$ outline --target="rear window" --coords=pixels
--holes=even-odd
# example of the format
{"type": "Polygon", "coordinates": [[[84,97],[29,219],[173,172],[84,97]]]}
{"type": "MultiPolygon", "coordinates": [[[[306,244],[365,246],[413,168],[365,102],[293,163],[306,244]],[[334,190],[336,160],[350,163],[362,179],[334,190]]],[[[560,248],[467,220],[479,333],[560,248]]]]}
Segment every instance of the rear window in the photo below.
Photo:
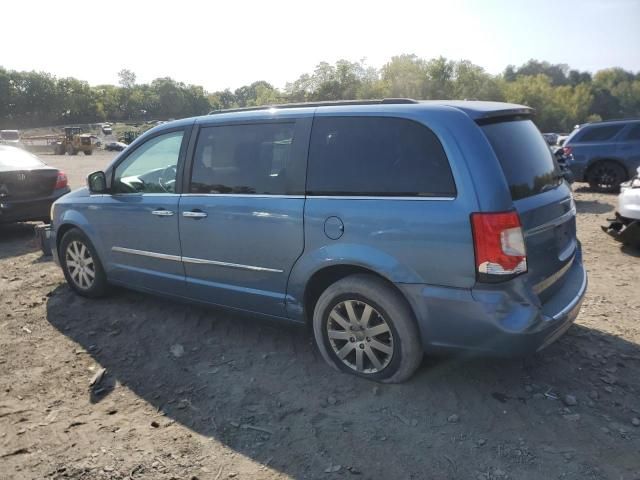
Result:
{"type": "Polygon", "coordinates": [[[16,131],[2,131],[1,133],[0,131],[0,136],[3,140],[7,140],[14,141],[19,140],[19,133],[16,131]]]}
{"type": "Polygon", "coordinates": [[[309,195],[372,196],[455,196],[456,190],[447,157],[439,140],[430,129],[414,121],[388,117],[317,117],[314,121],[309,153],[309,163],[307,189],[309,195]]]}
{"type": "Polygon", "coordinates": [[[588,128],[581,134],[577,134],[574,141],[577,142],[589,142],[606,141],[611,139],[620,132],[625,125],[623,124],[619,124],[615,125],[594,126],[588,128]]]}
{"type": "Polygon", "coordinates": [[[555,187],[561,183],[561,178],[549,148],[539,131],[530,119],[486,124],[482,128],[500,162],[509,186],[512,198],[516,200],[535,195],[555,187]]]}
{"type": "Polygon", "coordinates": [[[32,154],[16,148],[2,148],[0,145],[0,169],[7,170],[19,170],[24,169],[44,166],[45,164],[32,154]]]}

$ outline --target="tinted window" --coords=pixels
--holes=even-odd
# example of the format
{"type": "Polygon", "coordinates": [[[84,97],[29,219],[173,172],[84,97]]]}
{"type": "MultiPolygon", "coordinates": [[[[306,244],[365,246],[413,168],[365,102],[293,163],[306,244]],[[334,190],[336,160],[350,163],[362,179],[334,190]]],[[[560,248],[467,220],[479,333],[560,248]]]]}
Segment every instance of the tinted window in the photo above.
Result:
{"type": "Polygon", "coordinates": [[[295,167],[292,163],[294,159],[292,153],[295,127],[294,123],[274,123],[207,127],[200,130],[192,171],[190,192],[209,194],[281,194],[294,193],[291,184],[295,167]]]}
{"type": "Polygon", "coordinates": [[[19,133],[16,131],[3,131],[1,132],[0,133],[0,137],[2,140],[6,140],[13,141],[19,140],[19,133]]]}
{"type": "Polygon", "coordinates": [[[310,146],[307,190],[310,195],[412,196],[454,196],[456,191],[448,160],[440,142],[431,130],[413,121],[395,118],[371,117],[318,117],[314,121],[310,146]]]}
{"type": "Polygon", "coordinates": [[[114,178],[114,193],[175,193],[175,187],[178,161],[184,132],[180,131],[157,136],[145,142],[137,148],[116,167],[114,178]]]}
{"type": "Polygon", "coordinates": [[[636,124],[636,125],[632,127],[630,131],[627,134],[625,140],[631,141],[635,141],[640,140],[640,124],[636,124]]]}
{"type": "Polygon", "coordinates": [[[586,129],[584,133],[576,139],[579,142],[589,142],[604,141],[609,140],[617,134],[624,126],[624,124],[620,124],[616,125],[609,125],[593,127],[586,129]]]}
{"type": "Polygon", "coordinates": [[[0,170],[17,170],[38,167],[44,166],[45,164],[33,155],[23,150],[11,147],[4,147],[0,146],[0,170]]]}
{"type": "Polygon", "coordinates": [[[516,200],[540,193],[551,188],[558,186],[561,182],[552,155],[548,146],[535,125],[529,120],[521,120],[487,124],[482,127],[501,165],[510,188],[512,198],[516,200]]]}

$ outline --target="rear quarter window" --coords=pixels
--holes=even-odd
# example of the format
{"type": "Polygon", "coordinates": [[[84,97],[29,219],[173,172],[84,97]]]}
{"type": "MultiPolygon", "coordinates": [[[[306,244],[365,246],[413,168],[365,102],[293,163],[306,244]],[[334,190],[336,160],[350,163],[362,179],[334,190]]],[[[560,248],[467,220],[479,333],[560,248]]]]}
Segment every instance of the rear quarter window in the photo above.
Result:
{"type": "Polygon", "coordinates": [[[582,133],[578,132],[573,140],[575,142],[581,143],[582,142],[591,142],[606,141],[610,140],[620,132],[624,128],[625,124],[620,124],[616,125],[612,125],[594,126],[587,128],[582,133]]]}
{"type": "Polygon", "coordinates": [[[450,197],[455,196],[456,190],[449,163],[441,143],[433,132],[425,126],[411,120],[389,117],[317,117],[314,121],[309,152],[309,164],[307,182],[307,191],[309,195],[366,196],[383,196],[450,197]]]}
{"type": "Polygon", "coordinates": [[[640,139],[640,123],[633,125],[632,127],[629,131],[625,137],[626,142],[627,141],[639,141],[640,139]]]}
{"type": "Polygon", "coordinates": [[[517,120],[486,124],[482,126],[482,130],[488,139],[501,165],[510,189],[513,200],[517,200],[541,193],[557,186],[561,183],[561,179],[549,147],[537,128],[531,120],[517,120]]]}

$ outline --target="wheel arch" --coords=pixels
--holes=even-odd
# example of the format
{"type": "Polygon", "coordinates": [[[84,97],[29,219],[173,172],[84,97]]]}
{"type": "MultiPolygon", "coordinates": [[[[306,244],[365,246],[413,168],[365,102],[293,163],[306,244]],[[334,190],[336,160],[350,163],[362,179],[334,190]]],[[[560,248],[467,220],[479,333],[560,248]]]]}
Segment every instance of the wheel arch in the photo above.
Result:
{"type": "Polygon", "coordinates": [[[102,245],[95,231],[84,215],[76,210],[70,210],[65,211],[58,217],[53,220],[55,227],[55,247],[57,252],[59,252],[60,243],[64,235],[71,229],[76,228],[85,235],[86,235],[97,251],[99,256],[103,259],[103,254],[102,245]]]}
{"type": "Polygon", "coordinates": [[[314,308],[320,296],[329,286],[342,279],[355,274],[368,274],[381,280],[399,294],[411,311],[415,319],[415,312],[411,304],[402,290],[395,285],[388,277],[370,268],[361,265],[346,263],[337,263],[320,268],[311,275],[305,286],[303,295],[302,296],[303,318],[306,324],[310,326],[312,322],[314,308]]]}
{"type": "Polygon", "coordinates": [[[369,273],[386,281],[395,288],[399,290],[397,284],[401,283],[418,284],[425,283],[421,276],[409,266],[383,250],[371,246],[354,243],[337,243],[324,244],[315,249],[306,251],[298,259],[291,269],[287,283],[286,304],[287,314],[293,321],[305,322],[308,308],[306,302],[309,298],[309,292],[314,292],[319,288],[318,283],[325,285],[328,280],[336,281],[344,276],[357,273],[369,273]]]}
{"type": "Polygon", "coordinates": [[[589,176],[592,170],[599,164],[607,162],[613,163],[617,165],[624,171],[626,176],[623,181],[629,180],[631,178],[630,174],[629,169],[623,160],[619,159],[621,158],[607,156],[598,158],[591,161],[585,170],[584,175],[584,180],[587,181],[589,180],[589,176]]]}
{"type": "Polygon", "coordinates": [[[72,223],[67,223],[63,224],[57,228],[56,237],[56,243],[55,247],[57,252],[59,252],[60,244],[62,239],[67,232],[75,228],[76,229],[81,230],[78,226],[72,223]]]}

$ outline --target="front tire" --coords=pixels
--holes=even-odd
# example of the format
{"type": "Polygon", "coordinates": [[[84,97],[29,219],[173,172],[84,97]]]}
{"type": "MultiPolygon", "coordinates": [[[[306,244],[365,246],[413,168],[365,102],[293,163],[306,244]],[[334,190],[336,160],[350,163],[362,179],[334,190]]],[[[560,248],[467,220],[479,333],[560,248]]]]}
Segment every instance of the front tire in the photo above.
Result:
{"type": "Polygon", "coordinates": [[[60,243],[59,252],[59,257],[65,278],[70,287],[79,295],[91,298],[103,297],[107,292],[108,286],[104,270],[96,251],[87,236],[78,229],[74,228],[65,233],[60,243]]]}
{"type": "Polygon", "coordinates": [[[320,352],[327,363],[340,371],[353,374],[375,381],[386,383],[399,383],[408,379],[420,365],[423,355],[419,332],[410,307],[399,292],[383,280],[368,274],[357,274],[343,278],[329,287],[322,293],[315,306],[313,317],[314,337],[320,352]]]}
{"type": "Polygon", "coordinates": [[[591,188],[597,192],[606,193],[614,193],[618,191],[621,183],[625,181],[627,176],[623,168],[618,164],[612,161],[601,161],[592,166],[588,172],[587,179],[591,188]]]}

